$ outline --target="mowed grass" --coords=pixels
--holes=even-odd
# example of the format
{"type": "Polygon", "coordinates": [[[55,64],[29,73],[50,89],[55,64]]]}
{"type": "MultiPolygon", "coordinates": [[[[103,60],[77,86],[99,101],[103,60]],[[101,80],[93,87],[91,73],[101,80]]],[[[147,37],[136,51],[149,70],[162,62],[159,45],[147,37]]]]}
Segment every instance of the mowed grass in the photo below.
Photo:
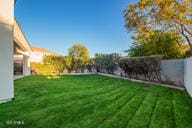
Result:
{"type": "Polygon", "coordinates": [[[13,128],[21,127],[24,128],[192,128],[192,100],[186,92],[154,85],[143,84],[120,79],[107,77],[96,75],[82,75],[80,76],[31,76],[24,78],[15,81],[15,99],[11,102],[3,104],[0,104],[0,128],[8,127],[13,128]],[[18,121],[24,121],[24,124],[18,124],[18,121]]]}

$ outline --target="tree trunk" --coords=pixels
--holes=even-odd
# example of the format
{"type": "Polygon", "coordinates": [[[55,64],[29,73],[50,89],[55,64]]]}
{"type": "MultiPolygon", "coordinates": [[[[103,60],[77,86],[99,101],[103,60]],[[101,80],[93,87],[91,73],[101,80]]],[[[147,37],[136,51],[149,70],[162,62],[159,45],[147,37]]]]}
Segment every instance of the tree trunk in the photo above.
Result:
{"type": "Polygon", "coordinates": [[[181,23],[179,31],[186,40],[188,44],[190,46],[190,50],[192,53],[192,42],[189,37],[185,34],[185,28],[181,23]]]}

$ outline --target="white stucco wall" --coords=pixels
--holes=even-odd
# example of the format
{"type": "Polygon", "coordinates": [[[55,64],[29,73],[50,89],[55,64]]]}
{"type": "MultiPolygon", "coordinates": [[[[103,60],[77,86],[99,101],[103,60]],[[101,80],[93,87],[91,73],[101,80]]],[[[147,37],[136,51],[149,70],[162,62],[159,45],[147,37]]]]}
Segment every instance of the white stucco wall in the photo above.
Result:
{"type": "Polygon", "coordinates": [[[29,55],[23,55],[23,73],[26,77],[27,76],[31,75],[30,60],[30,59],[29,55]]]}
{"type": "Polygon", "coordinates": [[[40,63],[43,62],[43,57],[46,55],[51,55],[51,54],[43,52],[41,52],[33,51],[30,55],[30,61],[32,62],[36,62],[40,63]]]}
{"type": "Polygon", "coordinates": [[[14,60],[23,60],[23,55],[14,55],[14,60]]]}
{"type": "Polygon", "coordinates": [[[0,23],[6,25],[12,26],[14,22],[14,0],[0,0],[0,23]]]}
{"type": "Polygon", "coordinates": [[[26,54],[22,55],[14,55],[14,62],[17,63],[22,63],[23,65],[23,74],[24,76],[28,76],[31,75],[31,71],[30,60],[30,56],[29,58],[30,52],[26,52],[26,54]]]}
{"type": "Polygon", "coordinates": [[[192,57],[191,57],[185,60],[185,71],[184,78],[184,82],[186,89],[192,98],[192,57]]]}
{"type": "Polygon", "coordinates": [[[13,71],[13,32],[14,14],[14,0],[0,0],[0,61],[1,59],[0,64],[0,102],[3,102],[9,100],[14,97],[14,87],[13,78],[14,80],[13,71]]]}

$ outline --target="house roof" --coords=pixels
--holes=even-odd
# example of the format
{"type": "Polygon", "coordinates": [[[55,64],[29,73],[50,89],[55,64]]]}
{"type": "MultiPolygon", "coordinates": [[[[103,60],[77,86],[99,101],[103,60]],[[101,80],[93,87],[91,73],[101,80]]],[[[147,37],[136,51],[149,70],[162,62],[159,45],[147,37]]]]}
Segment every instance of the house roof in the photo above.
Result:
{"type": "Polygon", "coordinates": [[[13,29],[14,33],[14,41],[23,51],[27,51],[31,52],[32,50],[30,45],[26,37],[21,28],[16,19],[14,21],[14,31],[13,29]]]}
{"type": "Polygon", "coordinates": [[[43,48],[32,47],[32,51],[46,53],[48,53],[53,55],[60,56],[59,54],[52,52],[43,48]]]}

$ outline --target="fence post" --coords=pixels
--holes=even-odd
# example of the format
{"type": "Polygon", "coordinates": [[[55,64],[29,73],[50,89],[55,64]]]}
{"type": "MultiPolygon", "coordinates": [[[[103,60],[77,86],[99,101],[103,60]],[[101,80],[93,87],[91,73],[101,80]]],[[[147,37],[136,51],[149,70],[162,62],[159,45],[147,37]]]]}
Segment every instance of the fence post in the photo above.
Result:
{"type": "Polygon", "coordinates": [[[184,72],[184,84],[187,91],[192,98],[192,57],[185,59],[184,72]]]}

